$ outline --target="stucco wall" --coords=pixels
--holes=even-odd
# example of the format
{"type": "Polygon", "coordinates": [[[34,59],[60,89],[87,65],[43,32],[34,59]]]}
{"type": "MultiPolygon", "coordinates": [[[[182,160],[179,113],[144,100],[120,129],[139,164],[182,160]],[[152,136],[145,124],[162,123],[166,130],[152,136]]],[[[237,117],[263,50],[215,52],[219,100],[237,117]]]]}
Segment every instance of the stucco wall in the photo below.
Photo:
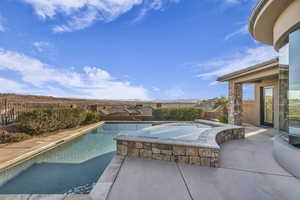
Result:
{"type": "Polygon", "coordinates": [[[273,32],[273,43],[276,48],[279,48],[285,44],[288,40],[288,34],[293,31],[299,28],[300,26],[300,0],[294,0],[280,15],[277,19],[274,25],[273,32]]]}
{"type": "Polygon", "coordinates": [[[252,36],[257,40],[263,43],[274,46],[276,50],[282,47],[288,40],[288,34],[296,29],[300,28],[300,11],[299,13],[300,5],[300,0],[260,0],[258,6],[256,6],[250,18],[249,29],[252,36]]]}
{"type": "Polygon", "coordinates": [[[256,125],[255,112],[256,112],[255,109],[255,100],[244,100],[243,103],[243,123],[247,123],[249,124],[256,125]]]}
{"type": "Polygon", "coordinates": [[[256,126],[260,126],[261,124],[261,88],[263,87],[270,86],[274,86],[274,92],[273,90],[274,100],[274,128],[279,129],[280,129],[279,116],[280,118],[279,105],[279,97],[280,99],[279,92],[279,84],[278,80],[267,80],[269,81],[265,81],[258,83],[255,84],[255,99],[253,100],[244,100],[243,103],[243,123],[248,123],[256,126]]]}

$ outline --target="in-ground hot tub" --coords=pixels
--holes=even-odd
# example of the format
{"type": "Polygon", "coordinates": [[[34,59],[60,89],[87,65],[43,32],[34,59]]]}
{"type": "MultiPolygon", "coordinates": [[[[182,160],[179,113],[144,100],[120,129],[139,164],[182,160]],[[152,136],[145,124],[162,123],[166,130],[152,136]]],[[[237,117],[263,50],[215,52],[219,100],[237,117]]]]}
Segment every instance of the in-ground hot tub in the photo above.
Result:
{"type": "Polygon", "coordinates": [[[169,123],[142,129],[138,131],[133,135],[119,135],[115,137],[117,144],[117,154],[123,156],[133,156],[159,160],[172,161],[189,164],[194,164],[211,167],[219,167],[219,157],[220,147],[219,145],[229,140],[237,139],[241,139],[245,137],[245,133],[243,127],[202,120],[198,120],[194,122],[169,123]]]}
{"type": "Polygon", "coordinates": [[[174,122],[172,123],[167,123],[149,127],[144,128],[138,131],[133,135],[135,136],[146,137],[160,139],[168,139],[189,140],[197,140],[201,134],[205,131],[213,128],[212,126],[195,122],[174,122]]]}

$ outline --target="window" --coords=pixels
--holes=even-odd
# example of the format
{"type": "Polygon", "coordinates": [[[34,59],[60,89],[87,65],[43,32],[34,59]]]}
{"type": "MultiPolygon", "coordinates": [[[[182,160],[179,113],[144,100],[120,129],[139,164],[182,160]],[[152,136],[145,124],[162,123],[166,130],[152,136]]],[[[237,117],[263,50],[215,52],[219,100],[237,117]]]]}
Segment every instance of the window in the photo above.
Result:
{"type": "Polygon", "coordinates": [[[300,30],[298,30],[290,34],[289,39],[289,92],[288,96],[289,100],[289,112],[288,116],[289,120],[289,134],[299,136],[300,138],[300,30]]]}

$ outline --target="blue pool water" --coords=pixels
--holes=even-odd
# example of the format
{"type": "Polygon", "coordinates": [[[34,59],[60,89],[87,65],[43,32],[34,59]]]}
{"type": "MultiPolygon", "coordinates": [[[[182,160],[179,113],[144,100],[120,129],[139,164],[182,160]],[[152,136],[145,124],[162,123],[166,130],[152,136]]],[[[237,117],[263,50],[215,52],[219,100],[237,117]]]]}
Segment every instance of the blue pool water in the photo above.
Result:
{"type": "Polygon", "coordinates": [[[116,147],[113,138],[116,135],[121,134],[130,135],[135,134],[135,132],[144,128],[153,126],[150,124],[104,124],[104,125],[94,130],[87,134],[72,141],[35,157],[15,167],[0,173],[0,194],[79,194],[88,194],[101,175],[108,164],[115,154],[116,147]]]}

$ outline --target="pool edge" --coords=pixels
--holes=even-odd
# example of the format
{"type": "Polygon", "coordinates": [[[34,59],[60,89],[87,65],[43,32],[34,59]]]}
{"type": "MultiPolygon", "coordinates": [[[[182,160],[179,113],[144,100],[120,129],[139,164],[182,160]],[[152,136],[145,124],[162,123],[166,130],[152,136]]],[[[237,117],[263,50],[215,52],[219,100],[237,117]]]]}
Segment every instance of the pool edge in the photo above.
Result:
{"type": "Polygon", "coordinates": [[[0,164],[0,173],[21,163],[32,158],[50,150],[69,142],[83,135],[92,130],[101,126],[105,124],[106,123],[102,121],[94,124],[88,125],[85,127],[79,127],[84,129],[75,131],[74,129],[74,133],[73,133],[69,136],[65,138],[61,138],[57,140],[39,148],[28,152],[8,161],[4,162],[0,164]]]}
{"type": "Polygon", "coordinates": [[[96,184],[93,188],[89,195],[94,200],[106,200],[108,197],[114,183],[125,160],[125,156],[115,155],[98,180],[96,184]]]}

